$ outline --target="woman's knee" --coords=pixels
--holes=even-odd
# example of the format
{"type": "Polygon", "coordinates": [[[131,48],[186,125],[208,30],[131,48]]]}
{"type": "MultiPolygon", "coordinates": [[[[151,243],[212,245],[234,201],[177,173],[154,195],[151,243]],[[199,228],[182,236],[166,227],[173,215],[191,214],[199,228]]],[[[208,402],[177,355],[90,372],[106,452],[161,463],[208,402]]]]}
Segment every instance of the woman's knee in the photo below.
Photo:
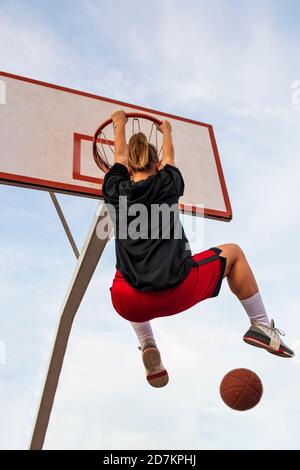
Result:
{"type": "Polygon", "coordinates": [[[218,248],[222,249],[222,253],[225,257],[227,253],[231,258],[232,257],[236,258],[241,256],[244,255],[243,251],[239,245],[235,243],[226,243],[228,244],[219,245],[218,248]]]}
{"type": "Polygon", "coordinates": [[[230,273],[236,262],[240,259],[245,256],[242,249],[241,248],[238,244],[232,243],[226,243],[228,244],[219,245],[218,248],[222,250],[221,256],[225,257],[227,261],[226,266],[226,276],[230,273]]]}
{"type": "Polygon", "coordinates": [[[236,256],[238,258],[242,256],[245,256],[243,251],[241,247],[237,244],[233,243],[231,245],[232,249],[236,256]]]}

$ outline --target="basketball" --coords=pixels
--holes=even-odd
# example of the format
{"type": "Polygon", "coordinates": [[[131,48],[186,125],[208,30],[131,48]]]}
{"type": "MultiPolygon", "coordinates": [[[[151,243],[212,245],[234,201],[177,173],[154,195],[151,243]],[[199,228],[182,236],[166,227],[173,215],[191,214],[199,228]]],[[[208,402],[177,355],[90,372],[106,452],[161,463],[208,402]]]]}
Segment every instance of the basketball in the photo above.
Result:
{"type": "Polygon", "coordinates": [[[252,371],[244,368],[235,369],[227,373],[224,377],[220,385],[220,394],[224,403],[234,410],[243,411],[249,410],[257,405],[262,397],[263,389],[262,383],[259,377],[252,371]]]}

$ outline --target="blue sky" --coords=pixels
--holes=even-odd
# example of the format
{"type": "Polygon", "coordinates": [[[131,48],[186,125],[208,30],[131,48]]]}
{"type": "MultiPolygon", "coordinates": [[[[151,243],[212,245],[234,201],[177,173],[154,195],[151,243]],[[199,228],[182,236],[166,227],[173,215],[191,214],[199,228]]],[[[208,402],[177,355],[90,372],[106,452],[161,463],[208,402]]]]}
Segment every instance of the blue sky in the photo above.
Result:
{"type": "MultiPolygon", "coordinates": [[[[229,224],[205,220],[204,239],[192,244],[195,252],[223,242],[240,243],[255,271],[268,312],[286,332],[288,341],[300,355],[299,282],[299,254],[298,250],[300,181],[299,152],[300,106],[292,102],[292,83],[300,79],[299,60],[299,1],[153,1],[147,4],[135,1],[60,1],[55,9],[52,2],[2,0],[1,5],[0,32],[0,69],[6,71],[213,123],[235,217],[229,224]]],[[[167,449],[284,449],[299,448],[300,358],[286,361],[245,345],[241,339],[248,326],[246,315],[224,282],[221,295],[175,317],[155,320],[153,327],[171,377],[170,384],[164,390],[154,390],[146,384],[135,337],[128,324],[115,313],[110,303],[109,288],[114,272],[114,248],[111,240],[105,251],[76,318],[45,444],[45,448],[92,449],[167,449]],[[219,383],[226,371],[237,367],[247,367],[256,371],[264,382],[264,395],[260,406],[246,413],[236,413],[225,407],[218,396],[219,383]]],[[[6,362],[0,366],[1,395],[0,448],[27,448],[61,305],[75,265],[75,260],[47,193],[0,186],[1,213],[0,320],[0,351],[6,349],[6,362]]],[[[81,247],[97,205],[96,201],[58,195],[77,242],[81,247]]]]}

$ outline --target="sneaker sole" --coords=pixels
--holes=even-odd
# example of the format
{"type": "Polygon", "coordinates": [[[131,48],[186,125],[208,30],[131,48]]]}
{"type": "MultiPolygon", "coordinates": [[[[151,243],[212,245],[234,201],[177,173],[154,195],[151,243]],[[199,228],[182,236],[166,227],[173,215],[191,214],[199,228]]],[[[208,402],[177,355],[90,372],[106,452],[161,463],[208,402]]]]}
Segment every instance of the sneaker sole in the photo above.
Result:
{"type": "Polygon", "coordinates": [[[157,348],[147,348],[143,353],[142,357],[145,368],[147,372],[147,380],[150,385],[154,387],[159,388],[163,387],[168,384],[169,378],[168,373],[164,368],[161,361],[161,357],[159,352],[157,348]]]}
{"type": "Polygon", "coordinates": [[[268,352],[274,355],[285,358],[290,358],[294,357],[294,355],[287,352],[281,349],[280,349],[277,351],[270,348],[267,344],[260,341],[259,340],[248,337],[244,337],[243,340],[248,344],[252,345],[252,346],[264,349],[268,352]]]}

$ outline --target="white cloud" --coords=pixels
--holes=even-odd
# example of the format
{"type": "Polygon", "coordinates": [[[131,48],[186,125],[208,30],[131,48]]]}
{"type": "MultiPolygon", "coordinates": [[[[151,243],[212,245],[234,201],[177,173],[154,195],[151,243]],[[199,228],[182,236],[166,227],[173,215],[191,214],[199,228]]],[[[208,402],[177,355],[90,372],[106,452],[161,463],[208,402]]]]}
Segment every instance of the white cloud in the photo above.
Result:
{"type": "Polygon", "coordinates": [[[17,14],[13,18],[7,15],[2,15],[0,21],[0,41],[1,69],[10,72],[27,74],[39,77],[47,75],[47,71],[55,69],[60,65],[60,57],[56,53],[59,46],[56,42],[54,34],[50,30],[41,32],[38,26],[31,21],[31,25],[26,22],[22,14],[22,21],[17,14]],[[44,68],[40,68],[43,62],[44,68]]]}

